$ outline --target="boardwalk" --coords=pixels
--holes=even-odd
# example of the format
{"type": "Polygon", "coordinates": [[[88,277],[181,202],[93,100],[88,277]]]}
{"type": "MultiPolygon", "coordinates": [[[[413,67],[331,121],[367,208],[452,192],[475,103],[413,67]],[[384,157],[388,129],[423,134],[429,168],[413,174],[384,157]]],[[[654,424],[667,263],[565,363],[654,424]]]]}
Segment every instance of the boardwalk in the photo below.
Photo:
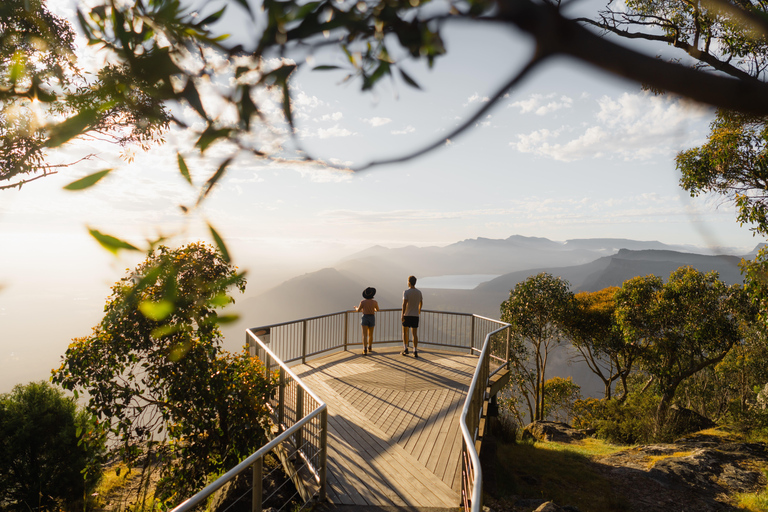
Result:
{"type": "Polygon", "coordinates": [[[291,368],[328,406],[329,443],[328,462],[328,498],[333,504],[428,507],[455,507],[459,504],[461,438],[459,418],[477,359],[467,354],[424,347],[418,358],[400,356],[398,347],[375,348],[374,354],[362,357],[359,350],[338,353],[291,368]]]}

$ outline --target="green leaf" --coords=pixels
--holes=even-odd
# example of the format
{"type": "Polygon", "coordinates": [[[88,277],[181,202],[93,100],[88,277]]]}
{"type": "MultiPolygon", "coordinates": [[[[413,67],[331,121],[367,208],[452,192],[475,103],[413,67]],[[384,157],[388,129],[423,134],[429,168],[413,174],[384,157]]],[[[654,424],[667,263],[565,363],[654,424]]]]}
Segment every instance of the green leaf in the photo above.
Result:
{"type": "Polygon", "coordinates": [[[173,312],[174,308],[173,302],[164,299],[157,302],[146,300],[139,303],[138,308],[146,318],[156,321],[161,321],[173,312]]]}
{"type": "Polygon", "coordinates": [[[221,253],[224,260],[228,265],[231,261],[230,256],[226,246],[222,238],[210,223],[208,225],[209,229],[218,249],[221,253]]]}
{"type": "Polygon", "coordinates": [[[421,88],[417,82],[407,74],[404,70],[400,69],[399,70],[401,75],[404,81],[409,85],[417,89],[421,90],[421,88]]]}
{"type": "Polygon", "coordinates": [[[205,25],[218,21],[224,13],[226,9],[226,5],[223,8],[207,17],[198,24],[198,26],[205,25]]]}
{"type": "Polygon", "coordinates": [[[140,250],[131,244],[110,235],[102,233],[95,229],[89,228],[89,233],[98,241],[100,245],[114,254],[117,254],[118,250],[123,249],[136,251],[140,250]]]}
{"type": "Polygon", "coordinates": [[[70,183],[63,188],[71,191],[86,189],[94,185],[112,171],[114,169],[107,169],[92,174],[82,178],[70,183]]]}
{"type": "Polygon", "coordinates": [[[209,305],[216,307],[222,307],[227,305],[232,302],[232,298],[225,293],[221,292],[216,295],[208,301],[209,305]]]}
{"type": "Polygon", "coordinates": [[[96,123],[98,116],[97,111],[93,109],[88,109],[82,111],[76,115],[50,127],[50,134],[45,146],[51,148],[58,147],[86,131],[86,129],[96,123]]]}
{"type": "Polygon", "coordinates": [[[181,331],[181,326],[177,325],[163,325],[156,328],[151,331],[150,335],[156,339],[160,339],[164,337],[175,333],[181,331]]]}
{"type": "Polygon", "coordinates": [[[323,71],[332,70],[343,69],[339,66],[331,65],[322,65],[312,68],[313,71],[323,71]]]}
{"type": "Polygon", "coordinates": [[[218,181],[222,178],[226,171],[226,169],[232,161],[234,157],[230,157],[223,162],[219,167],[215,173],[209,179],[204,186],[200,197],[198,200],[198,204],[210,193],[212,189],[218,181]]]}
{"type": "Polygon", "coordinates": [[[241,317],[237,314],[231,314],[229,315],[225,315],[217,316],[216,321],[217,319],[217,323],[222,324],[227,324],[236,322],[241,317]]]}
{"type": "Polygon", "coordinates": [[[182,175],[191,186],[193,184],[189,170],[181,153],[179,152],[177,155],[179,170],[182,175]]]}

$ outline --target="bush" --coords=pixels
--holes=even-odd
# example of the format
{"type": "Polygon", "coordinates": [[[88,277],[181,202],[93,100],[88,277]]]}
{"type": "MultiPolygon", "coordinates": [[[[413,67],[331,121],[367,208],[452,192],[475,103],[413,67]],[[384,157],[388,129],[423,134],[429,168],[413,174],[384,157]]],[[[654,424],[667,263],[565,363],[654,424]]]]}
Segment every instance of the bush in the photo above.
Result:
{"type": "Polygon", "coordinates": [[[103,437],[94,430],[88,416],[78,408],[73,399],[65,397],[62,391],[42,381],[14,387],[11,393],[0,395],[0,509],[34,511],[81,509],[86,491],[96,484],[100,476],[99,465],[95,463],[104,448],[103,437]]]}
{"type": "Polygon", "coordinates": [[[597,437],[604,439],[612,443],[625,444],[635,444],[649,442],[654,440],[656,411],[660,398],[650,393],[632,393],[623,401],[612,399],[597,400],[592,398],[576,401],[574,407],[574,427],[595,429],[597,437]]]}

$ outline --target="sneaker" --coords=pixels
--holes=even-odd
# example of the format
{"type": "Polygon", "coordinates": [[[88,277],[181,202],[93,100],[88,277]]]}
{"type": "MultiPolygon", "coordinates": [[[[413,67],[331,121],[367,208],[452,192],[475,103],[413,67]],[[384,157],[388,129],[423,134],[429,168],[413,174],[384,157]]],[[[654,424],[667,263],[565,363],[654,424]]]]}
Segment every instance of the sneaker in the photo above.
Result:
{"type": "Polygon", "coordinates": [[[365,347],[362,354],[365,355],[367,355],[367,351],[368,352],[366,348],[365,347]]]}
{"type": "Polygon", "coordinates": [[[408,349],[407,348],[402,351],[401,350],[401,355],[408,355],[409,353],[408,349]]]}
{"type": "Polygon", "coordinates": [[[418,351],[416,350],[414,350],[413,355],[416,358],[418,358],[418,351]]]}

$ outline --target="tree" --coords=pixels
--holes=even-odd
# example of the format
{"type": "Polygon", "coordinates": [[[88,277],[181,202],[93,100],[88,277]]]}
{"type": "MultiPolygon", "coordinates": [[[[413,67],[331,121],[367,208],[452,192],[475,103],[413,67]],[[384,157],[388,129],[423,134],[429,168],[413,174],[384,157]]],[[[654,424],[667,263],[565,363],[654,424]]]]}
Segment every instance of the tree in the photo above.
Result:
{"type": "MultiPolygon", "coordinates": [[[[720,73],[747,83],[765,83],[768,64],[768,25],[765,20],[768,4],[760,0],[741,2],[728,2],[724,0],[703,3],[697,2],[631,0],[624,4],[626,8],[616,9],[610,1],[595,19],[581,18],[581,22],[627,39],[663,42],[683,53],[693,69],[720,73]]],[[[681,175],[680,186],[694,196],[706,193],[720,194],[737,206],[739,223],[752,225],[755,232],[764,236],[768,235],[765,150],[768,119],[765,114],[750,113],[736,109],[719,108],[706,144],[680,153],[675,160],[681,175]]]]}
{"type": "Polygon", "coordinates": [[[574,310],[567,323],[567,332],[573,345],[589,368],[604,384],[604,397],[608,399],[612,398],[612,389],[614,381],[621,379],[623,386],[623,398],[627,397],[627,377],[631,371],[635,359],[633,350],[625,345],[623,337],[615,322],[615,297],[618,287],[609,287],[599,291],[577,293],[574,297],[574,310]]]}
{"type": "Polygon", "coordinates": [[[74,31],[67,21],[50,13],[43,0],[5,0],[0,6],[0,139],[0,189],[18,188],[27,183],[58,172],[60,168],[72,165],[77,162],[54,163],[49,157],[51,150],[73,139],[87,137],[107,140],[122,146],[133,142],[145,148],[168,126],[168,115],[162,102],[154,92],[157,86],[140,74],[131,77],[129,68],[121,64],[111,64],[94,71],[95,77],[89,80],[77,64],[74,31]]]}
{"type": "Polygon", "coordinates": [[[222,337],[217,325],[232,318],[217,315],[216,309],[233,301],[226,291],[231,287],[244,291],[246,279],[214,249],[202,243],[194,243],[177,249],[160,246],[145,261],[115,285],[105,307],[105,317],[90,336],[74,340],[64,356],[62,366],[54,372],[53,380],[68,389],[87,394],[89,411],[109,424],[109,431],[122,458],[131,464],[148,450],[165,459],[157,495],[164,500],[173,500],[199,487],[208,475],[230,468],[261,445],[265,438],[266,404],[274,386],[274,377],[265,375],[263,366],[245,351],[232,355],[221,348],[222,337]]]}
{"type": "Polygon", "coordinates": [[[100,431],[85,412],[79,409],[73,399],[65,397],[62,391],[45,382],[34,382],[15,386],[11,393],[0,395],[0,509],[25,511],[74,510],[81,508],[87,491],[92,489],[100,477],[99,457],[105,449],[100,431]]]}
{"type": "Polygon", "coordinates": [[[547,273],[541,273],[518,284],[510,291],[510,298],[501,304],[501,319],[511,324],[511,331],[516,349],[511,351],[511,363],[519,378],[517,384],[527,403],[530,421],[545,419],[545,395],[544,390],[546,370],[549,355],[552,349],[564,339],[564,325],[571,307],[572,295],[567,281],[547,273]]]}
{"type": "Polygon", "coordinates": [[[657,429],[665,425],[667,412],[681,383],[698,372],[721,361],[742,337],[739,323],[744,301],[743,289],[737,285],[727,286],[719,280],[717,272],[703,273],[691,267],[681,267],[670,274],[668,282],[664,285],[658,277],[635,278],[624,283],[617,295],[617,320],[628,342],[637,347],[643,368],[650,376],[661,397],[657,410],[657,429]]]}
{"type": "Polygon", "coordinates": [[[554,421],[564,422],[568,422],[573,415],[575,401],[581,398],[579,386],[573,382],[572,377],[567,378],[555,377],[547,380],[544,384],[545,405],[544,418],[554,418],[554,421]]]}

